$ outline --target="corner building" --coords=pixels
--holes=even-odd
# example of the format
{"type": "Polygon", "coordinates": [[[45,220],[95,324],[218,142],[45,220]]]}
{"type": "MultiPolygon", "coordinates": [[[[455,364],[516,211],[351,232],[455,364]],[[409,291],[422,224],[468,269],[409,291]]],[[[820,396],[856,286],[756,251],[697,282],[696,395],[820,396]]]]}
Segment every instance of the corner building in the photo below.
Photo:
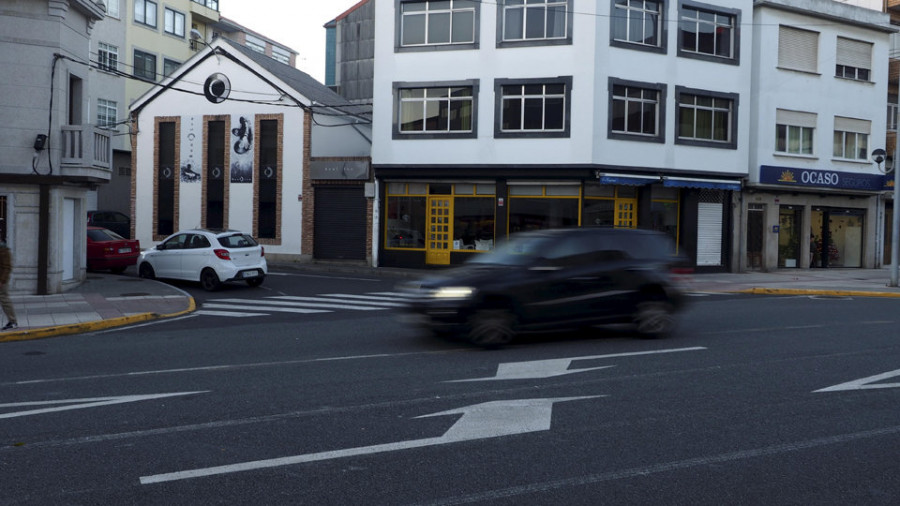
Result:
{"type": "Polygon", "coordinates": [[[739,0],[705,3],[687,0],[586,2],[566,0],[478,2],[467,0],[434,1],[390,0],[375,2],[375,56],[372,166],[376,185],[375,249],[379,266],[435,266],[455,264],[487,250],[517,231],[566,226],[603,226],[659,229],[669,234],[700,270],[734,270],[738,267],[740,195],[750,156],[751,51],[753,30],[744,28],[753,15],[753,1],[739,0]]]}

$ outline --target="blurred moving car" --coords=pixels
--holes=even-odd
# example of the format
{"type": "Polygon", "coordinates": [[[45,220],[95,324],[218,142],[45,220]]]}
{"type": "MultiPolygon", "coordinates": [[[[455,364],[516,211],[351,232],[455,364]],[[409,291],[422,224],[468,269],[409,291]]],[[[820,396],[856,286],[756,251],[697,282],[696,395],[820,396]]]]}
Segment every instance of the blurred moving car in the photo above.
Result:
{"type": "Polygon", "coordinates": [[[261,286],[267,274],[267,264],[262,246],[251,236],[236,230],[194,229],[176,232],[154,247],[142,252],[138,261],[138,273],[141,278],[160,278],[198,281],[205,290],[212,291],[217,290],[223,282],[243,281],[252,287],[261,286]]]}
{"type": "Polygon", "coordinates": [[[135,265],[140,254],[140,246],[138,240],[127,239],[112,231],[101,227],[87,226],[87,260],[86,264],[88,270],[101,270],[108,269],[114,273],[123,273],[129,265],[135,265]]]}
{"type": "Polygon", "coordinates": [[[673,274],[689,269],[684,257],[675,255],[674,243],[664,234],[646,230],[602,228],[568,228],[525,232],[513,235],[507,243],[499,245],[493,252],[476,255],[462,265],[399,287],[406,294],[405,319],[439,334],[463,334],[474,344],[490,347],[509,343],[520,331],[565,328],[586,328],[597,324],[632,323],[640,334],[649,337],[663,336],[675,329],[675,313],[683,307],[685,298],[673,274]]]}
{"type": "Polygon", "coordinates": [[[118,211],[100,210],[87,211],[87,225],[101,227],[111,230],[124,238],[130,238],[131,230],[131,218],[127,215],[118,211]]]}

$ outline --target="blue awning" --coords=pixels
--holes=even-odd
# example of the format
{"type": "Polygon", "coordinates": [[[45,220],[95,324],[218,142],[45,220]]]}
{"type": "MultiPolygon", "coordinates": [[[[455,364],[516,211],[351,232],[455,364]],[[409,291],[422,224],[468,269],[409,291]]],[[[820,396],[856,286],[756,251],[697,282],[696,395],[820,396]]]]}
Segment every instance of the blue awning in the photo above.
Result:
{"type": "Polygon", "coordinates": [[[641,186],[654,183],[658,183],[661,179],[657,176],[650,176],[627,174],[623,174],[601,173],[598,178],[601,184],[624,185],[628,185],[641,186]]]}
{"type": "Polygon", "coordinates": [[[725,190],[737,191],[741,190],[741,180],[727,180],[707,179],[695,178],[673,177],[665,177],[663,183],[665,187],[699,188],[725,190]]]}

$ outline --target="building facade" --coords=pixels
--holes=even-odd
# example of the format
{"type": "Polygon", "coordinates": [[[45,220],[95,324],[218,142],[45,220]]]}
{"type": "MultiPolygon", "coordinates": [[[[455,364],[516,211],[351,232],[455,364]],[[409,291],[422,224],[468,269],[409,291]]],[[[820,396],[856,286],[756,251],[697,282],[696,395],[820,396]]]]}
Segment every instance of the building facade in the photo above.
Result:
{"type": "Polygon", "coordinates": [[[350,104],[307,74],[242,45],[218,38],[134,103],[131,113],[136,124],[132,212],[136,237],[148,246],[179,230],[191,228],[229,228],[251,233],[265,248],[266,256],[272,260],[301,262],[323,257],[367,262],[372,253],[368,231],[372,216],[371,199],[366,198],[370,128],[368,110],[350,104]]]}
{"type": "Polygon", "coordinates": [[[385,266],[423,266],[455,264],[489,249],[516,231],[563,226],[651,227],[671,235],[699,269],[732,270],[737,267],[736,213],[750,151],[752,31],[744,27],[753,16],[753,1],[576,2],[569,0],[494,3],[390,0],[375,2],[375,49],[373,169],[378,189],[377,264],[385,266]]]}
{"type": "Polygon", "coordinates": [[[749,176],[741,206],[742,269],[854,267],[871,268],[883,265],[884,198],[890,187],[885,185],[884,168],[872,161],[871,152],[884,146],[886,136],[885,105],[888,89],[888,51],[890,34],[894,32],[887,15],[877,11],[826,0],[756,0],[753,19],[753,45],[752,143],[749,176]]]}
{"type": "Polygon", "coordinates": [[[87,0],[47,0],[24,2],[6,2],[0,21],[0,56],[5,77],[0,82],[0,114],[7,126],[4,143],[0,143],[0,239],[8,244],[13,252],[14,262],[10,288],[12,292],[39,295],[59,293],[84,281],[86,265],[86,216],[92,190],[109,180],[111,163],[111,135],[97,125],[90,111],[94,100],[92,75],[88,48],[92,31],[105,15],[103,5],[87,0]]]}

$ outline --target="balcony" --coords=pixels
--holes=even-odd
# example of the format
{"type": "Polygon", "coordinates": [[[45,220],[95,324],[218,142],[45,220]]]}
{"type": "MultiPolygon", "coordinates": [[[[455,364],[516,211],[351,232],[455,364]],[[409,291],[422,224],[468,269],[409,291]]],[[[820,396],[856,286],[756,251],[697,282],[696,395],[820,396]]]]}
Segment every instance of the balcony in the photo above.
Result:
{"type": "Polygon", "coordinates": [[[220,14],[218,8],[218,0],[192,0],[190,3],[190,8],[192,16],[191,21],[193,23],[200,22],[204,24],[210,24],[218,22],[220,18],[220,14]]]}
{"type": "Polygon", "coordinates": [[[112,137],[114,131],[102,129],[92,125],[63,125],[61,129],[61,175],[73,177],[78,176],[100,178],[109,181],[112,167],[112,137]]]}

